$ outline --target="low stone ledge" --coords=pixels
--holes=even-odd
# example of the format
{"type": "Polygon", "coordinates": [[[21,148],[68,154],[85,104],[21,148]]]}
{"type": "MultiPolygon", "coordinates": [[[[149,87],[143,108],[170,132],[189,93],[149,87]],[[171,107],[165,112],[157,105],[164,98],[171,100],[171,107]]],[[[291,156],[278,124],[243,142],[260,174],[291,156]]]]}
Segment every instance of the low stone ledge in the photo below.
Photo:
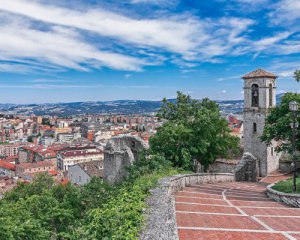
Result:
{"type": "Polygon", "coordinates": [[[227,173],[202,173],[200,174],[182,174],[164,178],[158,181],[158,185],[154,190],[150,190],[151,194],[147,201],[148,208],[146,211],[146,225],[139,237],[140,240],[178,240],[177,226],[176,222],[175,209],[175,200],[172,194],[182,189],[186,186],[194,184],[219,183],[222,182],[234,182],[234,175],[227,173]]]}
{"type": "Polygon", "coordinates": [[[267,186],[267,196],[272,199],[278,202],[282,202],[290,206],[300,208],[300,194],[285,193],[277,191],[272,188],[276,183],[274,183],[272,184],[267,186]]]}

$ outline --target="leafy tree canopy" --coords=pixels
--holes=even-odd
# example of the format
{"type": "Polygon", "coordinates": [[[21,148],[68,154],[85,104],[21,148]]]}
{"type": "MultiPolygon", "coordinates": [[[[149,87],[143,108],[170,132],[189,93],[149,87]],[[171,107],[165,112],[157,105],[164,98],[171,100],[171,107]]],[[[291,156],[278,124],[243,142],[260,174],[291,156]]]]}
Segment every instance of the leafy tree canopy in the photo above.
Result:
{"type": "Polygon", "coordinates": [[[294,73],[294,77],[297,82],[300,82],[300,70],[296,70],[294,73]]]}
{"type": "Polygon", "coordinates": [[[159,117],[168,121],[160,128],[159,127],[157,134],[150,139],[150,146],[153,153],[162,155],[166,159],[172,162],[175,167],[179,167],[188,170],[195,170],[199,162],[205,169],[219,157],[228,157],[230,153],[236,153],[238,149],[239,138],[231,136],[227,120],[221,117],[217,103],[206,98],[201,101],[191,99],[191,97],[180,92],[177,92],[177,98],[175,104],[164,99],[163,104],[157,115],[159,117]]]}
{"type": "MultiPolygon", "coordinates": [[[[272,140],[278,141],[278,146],[274,149],[278,152],[284,151],[292,154],[292,131],[291,127],[292,119],[292,114],[289,108],[289,102],[294,101],[300,103],[300,94],[294,93],[287,93],[282,97],[280,105],[279,105],[272,109],[266,120],[264,131],[262,136],[262,140],[268,144],[270,144],[272,140]]],[[[298,140],[296,143],[296,148],[300,151],[300,143],[298,140]]],[[[300,118],[299,113],[296,120],[299,124],[300,118]]],[[[297,131],[297,136],[300,136],[299,127],[297,131]]]]}

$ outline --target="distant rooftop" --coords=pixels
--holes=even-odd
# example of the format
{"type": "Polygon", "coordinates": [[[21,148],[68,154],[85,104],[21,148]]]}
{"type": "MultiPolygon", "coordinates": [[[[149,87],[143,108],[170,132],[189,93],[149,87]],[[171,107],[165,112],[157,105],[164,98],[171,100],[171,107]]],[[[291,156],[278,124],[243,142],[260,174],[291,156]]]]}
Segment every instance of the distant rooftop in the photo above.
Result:
{"type": "Polygon", "coordinates": [[[103,178],[103,168],[104,162],[103,160],[101,161],[92,161],[84,163],[80,163],[78,164],[82,170],[86,172],[90,177],[94,177],[94,176],[103,178]]]}
{"type": "Polygon", "coordinates": [[[0,168],[8,169],[11,170],[15,171],[16,167],[14,164],[8,163],[2,160],[0,160],[0,168]]]}
{"type": "Polygon", "coordinates": [[[251,72],[243,76],[242,78],[245,79],[262,78],[266,77],[267,78],[272,78],[276,79],[278,77],[275,74],[268,72],[262,69],[258,69],[256,70],[251,72]]]}
{"type": "Polygon", "coordinates": [[[103,152],[99,150],[91,152],[89,152],[86,150],[72,150],[74,151],[69,150],[67,151],[61,152],[61,155],[65,157],[72,157],[85,156],[89,156],[103,154],[103,152]]]}

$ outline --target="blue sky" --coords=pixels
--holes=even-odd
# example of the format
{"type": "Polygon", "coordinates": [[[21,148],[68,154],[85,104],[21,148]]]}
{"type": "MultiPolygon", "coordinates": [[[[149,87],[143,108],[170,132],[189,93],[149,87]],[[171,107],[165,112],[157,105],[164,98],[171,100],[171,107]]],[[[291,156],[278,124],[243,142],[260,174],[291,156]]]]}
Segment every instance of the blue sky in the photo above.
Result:
{"type": "Polygon", "coordinates": [[[74,1],[64,0],[0,0],[0,103],[31,103],[114,100],[119,99],[141,99],[158,100],[164,97],[173,98],[178,90],[185,92],[196,98],[208,97],[212,99],[239,99],[243,98],[241,76],[250,71],[260,68],[276,73],[278,77],[277,92],[300,91],[300,85],[292,79],[294,70],[299,68],[300,52],[300,0],[294,0],[158,0],[78,0],[74,1]]]}

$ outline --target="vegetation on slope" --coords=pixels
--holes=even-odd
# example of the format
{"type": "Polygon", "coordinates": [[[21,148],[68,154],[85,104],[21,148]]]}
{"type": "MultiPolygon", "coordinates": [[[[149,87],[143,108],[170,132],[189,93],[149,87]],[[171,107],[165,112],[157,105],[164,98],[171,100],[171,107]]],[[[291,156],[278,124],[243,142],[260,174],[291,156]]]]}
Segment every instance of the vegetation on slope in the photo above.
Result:
{"type": "Polygon", "coordinates": [[[88,184],[82,187],[76,187],[70,184],[65,185],[55,184],[52,178],[45,174],[38,175],[33,182],[28,184],[20,183],[17,188],[7,193],[4,198],[0,203],[0,240],[31,239],[38,240],[55,239],[136,239],[143,224],[143,209],[145,209],[145,200],[149,193],[149,189],[155,186],[158,180],[164,176],[178,174],[180,171],[170,168],[166,161],[160,157],[153,156],[150,161],[144,158],[135,165],[129,170],[131,174],[125,181],[118,185],[112,186],[104,183],[99,179],[95,178],[88,184]]]}

